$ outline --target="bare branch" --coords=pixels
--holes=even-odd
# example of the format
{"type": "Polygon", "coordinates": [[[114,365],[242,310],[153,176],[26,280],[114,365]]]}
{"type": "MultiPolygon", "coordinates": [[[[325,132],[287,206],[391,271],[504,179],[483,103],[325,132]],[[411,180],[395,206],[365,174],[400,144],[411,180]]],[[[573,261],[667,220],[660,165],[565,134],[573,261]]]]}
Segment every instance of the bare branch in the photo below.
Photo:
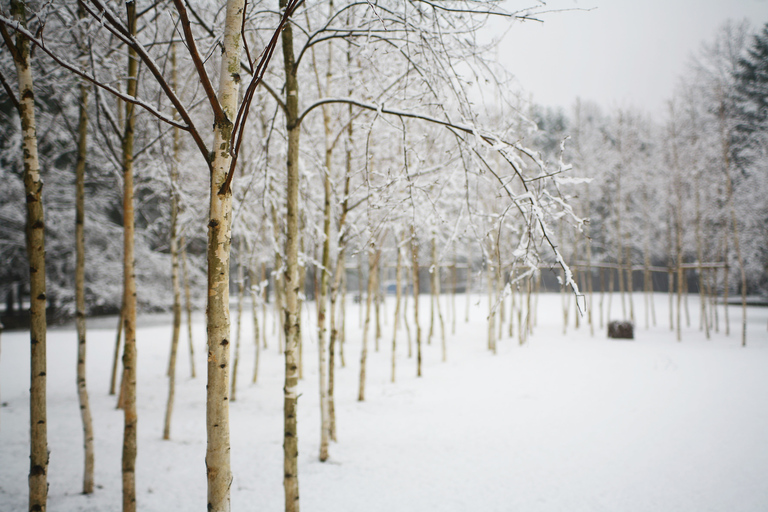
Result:
{"type": "Polygon", "coordinates": [[[19,114],[21,111],[21,107],[19,102],[10,85],[6,80],[5,76],[4,76],[0,70],[0,81],[5,89],[11,101],[19,114]]]}
{"type": "Polygon", "coordinates": [[[214,88],[206,71],[196,45],[194,35],[192,34],[190,22],[186,10],[185,6],[182,0],[173,0],[180,17],[180,20],[187,45],[188,52],[194,64],[202,85],[213,111],[215,122],[220,123],[226,119],[226,114],[224,113],[216,95],[214,88]]]}
{"type": "Polygon", "coordinates": [[[267,46],[262,52],[261,58],[253,75],[250,83],[246,91],[235,121],[233,129],[233,138],[236,137],[231,147],[233,148],[230,166],[227,177],[220,189],[219,193],[224,193],[229,190],[238,158],[239,149],[242,143],[244,128],[250,109],[251,102],[256,88],[262,80],[275,49],[279,38],[283,29],[297,7],[303,3],[303,0],[290,0],[287,4],[279,25],[275,30],[271,39],[267,46]]]}

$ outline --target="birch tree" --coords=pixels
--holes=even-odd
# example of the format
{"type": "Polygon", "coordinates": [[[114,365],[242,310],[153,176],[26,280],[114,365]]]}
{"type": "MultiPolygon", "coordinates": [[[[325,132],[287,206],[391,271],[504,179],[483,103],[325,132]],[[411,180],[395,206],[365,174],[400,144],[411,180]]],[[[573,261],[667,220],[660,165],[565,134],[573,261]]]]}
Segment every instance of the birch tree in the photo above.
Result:
{"type": "MultiPolygon", "coordinates": [[[[44,213],[42,192],[43,184],[41,177],[37,143],[34,84],[29,41],[18,32],[14,41],[4,25],[0,25],[4,41],[13,58],[17,73],[18,97],[14,96],[10,88],[6,89],[18,111],[21,119],[24,172],[24,181],[27,210],[26,243],[30,283],[30,338],[31,344],[30,437],[29,511],[45,511],[47,503],[48,471],[46,384],[46,297],[44,213]]],[[[24,0],[11,0],[11,16],[17,25],[27,29],[27,6],[24,0]]]]}

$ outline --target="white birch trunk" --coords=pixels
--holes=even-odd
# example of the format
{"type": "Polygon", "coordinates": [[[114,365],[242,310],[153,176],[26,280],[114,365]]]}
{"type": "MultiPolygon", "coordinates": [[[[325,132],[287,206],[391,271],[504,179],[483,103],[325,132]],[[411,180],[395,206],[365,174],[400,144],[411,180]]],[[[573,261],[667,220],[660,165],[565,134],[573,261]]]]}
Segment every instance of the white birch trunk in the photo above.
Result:
{"type": "MultiPolygon", "coordinates": [[[[288,132],[286,205],[286,267],[284,275],[285,308],[284,315],[285,350],[284,415],[284,476],[285,512],[299,512],[299,507],[297,410],[298,393],[297,389],[299,377],[297,355],[301,335],[299,302],[300,282],[298,253],[299,245],[299,153],[300,127],[298,123],[298,88],[296,65],[293,46],[292,25],[288,23],[282,33],[285,80],[286,127],[288,132]]],[[[280,9],[286,9],[287,0],[279,0],[280,9]]]]}
{"type": "Polygon", "coordinates": [[[80,83],[80,105],[78,135],[78,158],[76,168],[76,218],[75,227],[76,255],[75,278],[76,313],[76,323],[78,343],[77,366],[77,375],[76,380],[84,437],[84,465],[83,494],[91,494],[94,490],[94,450],[92,417],[89,402],[86,381],[86,317],[85,294],[85,239],[84,232],[85,214],[84,210],[85,206],[84,190],[87,143],[87,130],[88,118],[87,114],[88,92],[88,85],[80,83]]]}
{"type": "MultiPolygon", "coordinates": [[[[27,221],[26,226],[26,247],[30,273],[30,332],[31,352],[30,375],[30,445],[29,510],[45,512],[47,504],[47,474],[48,468],[46,382],[46,289],[45,268],[44,217],[42,191],[43,184],[40,174],[37,143],[34,95],[29,43],[21,36],[17,36],[14,54],[19,86],[19,115],[21,120],[27,221]]],[[[22,0],[11,0],[11,14],[22,26],[26,26],[26,2],[22,0]]]]}
{"type": "Polygon", "coordinates": [[[207,436],[206,462],[207,474],[207,509],[212,512],[228,512],[230,508],[230,487],[232,480],[230,461],[229,405],[230,325],[229,299],[232,196],[231,189],[222,190],[230,167],[233,121],[236,116],[238,99],[241,45],[241,29],[244,5],[242,0],[228,0],[226,6],[218,99],[224,114],[225,118],[215,120],[211,171],[207,258],[208,262],[207,327],[208,336],[206,414],[207,436]]]}
{"type": "MultiPolygon", "coordinates": [[[[136,512],[135,472],[137,451],[137,416],[136,393],[137,372],[136,333],[136,309],[137,305],[134,251],[133,157],[135,116],[133,103],[125,103],[125,130],[122,147],[122,153],[124,177],[123,213],[124,231],[124,268],[123,321],[124,341],[122,397],[121,403],[124,415],[124,426],[122,466],[123,512],[136,512]]],[[[134,97],[137,93],[138,67],[138,60],[135,52],[129,48],[128,57],[128,73],[127,94],[134,97]]],[[[129,29],[132,34],[136,31],[135,1],[126,4],[129,29]]]]}

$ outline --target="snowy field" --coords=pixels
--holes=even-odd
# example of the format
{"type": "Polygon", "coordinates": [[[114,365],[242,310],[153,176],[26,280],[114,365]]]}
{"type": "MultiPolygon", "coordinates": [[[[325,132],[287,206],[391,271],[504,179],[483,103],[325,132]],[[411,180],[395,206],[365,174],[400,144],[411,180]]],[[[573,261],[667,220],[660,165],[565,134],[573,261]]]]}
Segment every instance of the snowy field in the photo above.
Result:
{"type": "MultiPolygon", "coordinates": [[[[757,512],[768,509],[768,308],[749,308],[748,348],[740,347],[740,308],[730,307],[731,335],[726,338],[721,308],[720,329],[709,341],[698,329],[698,299],[691,297],[691,327],[684,327],[681,344],[669,330],[666,295],[655,296],[658,326],[645,330],[641,295],[635,297],[636,316],[640,319],[635,341],[611,341],[600,328],[592,338],[585,323],[563,335],[559,294],[541,296],[535,334],[524,347],[515,339],[501,339],[496,356],[487,351],[486,304],[473,305],[470,323],[464,324],[464,296],[457,297],[457,334],[450,335],[450,315],[446,319],[448,362],[442,363],[439,336],[424,348],[424,376],[417,379],[404,330],[398,338],[396,384],[389,383],[392,319],[388,320],[378,353],[370,341],[366,402],[356,401],[361,335],[357,305],[349,304],[345,368],[337,368],[336,398],[338,437],[327,463],[318,462],[319,422],[317,387],[317,347],[312,330],[305,322],[304,372],[299,417],[301,507],[304,512],[596,511],[757,512]]],[[[138,424],[137,497],[139,511],[204,511],[206,501],[205,456],[205,328],[201,314],[195,320],[197,379],[190,379],[186,335],[182,333],[172,440],[161,441],[167,388],[166,369],[171,331],[169,316],[143,317],[138,334],[138,424]]],[[[76,340],[74,327],[50,329],[48,339],[49,511],[116,511],[120,509],[122,416],[108,392],[116,318],[90,321],[88,336],[88,380],[96,441],[96,493],[81,496],[82,434],[75,384],[76,340]]],[[[231,405],[232,511],[282,511],[282,358],[273,335],[262,355],[259,383],[251,384],[254,354],[251,317],[245,317],[237,399],[231,405]]],[[[21,511],[27,509],[29,340],[26,332],[5,332],[0,343],[0,512],[21,511]]],[[[423,334],[428,332],[429,298],[424,296],[421,308],[423,334]]],[[[394,310],[391,296],[385,312],[390,318],[394,310]]]]}

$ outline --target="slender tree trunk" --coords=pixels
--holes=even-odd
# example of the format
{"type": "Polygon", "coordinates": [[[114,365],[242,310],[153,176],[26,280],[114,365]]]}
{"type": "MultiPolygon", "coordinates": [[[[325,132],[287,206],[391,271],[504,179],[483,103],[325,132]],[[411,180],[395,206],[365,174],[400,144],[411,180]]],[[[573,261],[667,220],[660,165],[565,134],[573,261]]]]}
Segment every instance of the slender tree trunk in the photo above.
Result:
{"type": "MultiPolygon", "coordinates": [[[[563,335],[567,335],[567,329],[569,321],[569,309],[570,305],[568,299],[570,295],[566,293],[565,276],[565,272],[561,268],[560,273],[560,287],[561,305],[563,324],[563,335]]],[[[562,236],[558,237],[562,240],[562,236]]]]}
{"type": "Polygon", "coordinates": [[[472,264],[471,255],[472,257],[471,248],[471,244],[467,243],[467,267],[465,296],[466,300],[465,309],[465,323],[469,322],[470,307],[471,295],[471,286],[472,264]]]}
{"type": "MultiPolygon", "coordinates": [[[[304,297],[306,293],[306,283],[307,271],[306,264],[303,263],[303,259],[299,259],[298,271],[299,273],[299,279],[297,297],[297,315],[300,323],[302,313],[304,309],[304,297]]],[[[303,380],[304,376],[303,365],[303,336],[299,335],[297,342],[297,352],[298,374],[299,380],[303,380]]],[[[304,240],[304,218],[302,215],[298,231],[299,235],[299,254],[306,254],[304,240]]],[[[301,211],[299,205],[299,212],[301,211]]]]}
{"type": "Polygon", "coordinates": [[[614,279],[616,273],[620,273],[620,267],[615,271],[610,267],[608,278],[608,300],[606,316],[608,322],[610,322],[612,318],[612,299],[615,292],[615,283],[614,279]]]}
{"type": "MultiPolygon", "coordinates": [[[[300,127],[298,117],[298,97],[299,91],[293,45],[292,24],[285,25],[282,35],[285,77],[286,126],[288,133],[287,168],[286,257],[286,269],[284,274],[286,306],[284,317],[285,345],[284,424],[284,476],[285,512],[299,512],[297,411],[298,391],[298,374],[297,351],[300,341],[300,313],[298,304],[300,287],[298,250],[299,246],[299,147],[300,127]]],[[[287,0],[279,0],[280,9],[286,9],[287,0]]]]}
{"type": "Polygon", "coordinates": [[[365,316],[361,354],[360,365],[358,401],[364,401],[365,397],[366,367],[368,347],[368,334],[370,330],[371,311],[371,307],[374,291],[379,252],[371,242],[371,247],[368,254],[369,258],[368,283],[366,299],[365,316]]]}
{"type": "MultiPolygon", "coordinates": [[[[171,419],[175,395],[175,383],[176,365],[181,326],[181,289],[179,271],[178,226],[179,200],[178,188],[180,152],[181,135],[179,128],[173,128],[173,147],[174,155],[171,167],[170,179],[171,185],[170,251],[172,272],[173,304],[173,325],[170,356],[167,376],[168,376],[169,387],[163,435],[163,439],[170,440],[171,419]]],[[[173,86],[177,87],[176,47],[172,44],[171,49],[172,81],[173,86]]]]}
{"type": "MultiPolygon", "coordinates": [[[[622,241],[623,237],[622,233],[621,218],[622,201],[621,194],[622,163],[618,168],[616,202],[616,223],[617,251],[617,262],[618,268],[617,273],[620,296],[622,308],[622,320],[627,320],[627,315],[625,297],[624,279],[623,270],[623,259],[624,251],[622,241]]],[[[609,305],[609,319],[610,317],[610,303],[609,305]]],[[[620,115],[620,126],[622,121],[620,115]]]]}
{"type": "Polygon", "coordinates": [[[340,312],[339,347],[340,364],[342,368],[346,368],[344,353],[346,330],[346,313],[348,285],[346,269],[342,275],[341,288],[341,303],[340,312]]]}
{"type": "Polygon", "coordinates": [[[631,249],[629,241],[629,232],[626,233],[627,241],[625,245],[626,253],[625,261],[626,265],[627,286],[629,309],[629,318],[633,325],[635,321],[634,312],[634,300],[633,296],[634,290],[633,276],[634,274],[631,253],[631,249]]]}
{"type": "Polygon", "coordinates": [[[396,259],[396,299],[393,326],[392,348],[391,361],[391,382],[395,383],[396,365],[397,332],[399,327],[399,319],[401,306],[402,288],[402,257],[400,243],[395,233],[395,248],[397,252],[396,259]]]}
{"type": "Polygon", "coordinates": [[[273,226],[273,232],[276,246],[275,255],[275,271],[273,275],[275,303],[274,305],[275,319],[274,327],[278,332],[278,345],[280,352],[283,352],[285,333],[283,326],[284,321],[283,316],[285,308],[285,283],[283,277],[285,270],[283,267],[283,259],[280,247],[280,240],[281,238],[279,221],[277,209],[273,204],[271,211],[273,226]]]}
{"type": "MultiPolygon", "coordinates": [[[[587,248],[587,275],[586,273],[588,299],[589,303],[587,306],[587,311],[588,321],[590,328],[590,335],[594,337],[593,307],[593,277],[592,264],[591,241],[588,237],[586,242],[587,248]]],[[[589,231],[587,231],[585,236],[589,237],[589,231]]],[[[589,194],[586,195],[589,199],[589,194]]]]}
{"type": "Polygon", "coordinates": [[[516,309],[515,291],[512,282],[517,272],[515,266],[511,266],[509,271],[510,279],[510,289],[509,298],[510,306],[509,313],[508,336],[509,338],[513,338],[514,334],[514,321],[516,309]]]}
{"type": "Polygon", "coordinates": [[[421,340],[421,328],[419,322],[419,269],[418,256],[419,246],[415,231],[415,227],[411,225],[411,245],[412,261],[413,283],[414,311],[414,319],[416,338],[417,377],[422,377],[422,363],[421,340]]]}
{"type": "MultiPolygon", "coordinates": [[[[358,278],[358,295],[360,299],[360,304],[362,305],[364,295],[363,290],[363,269],[362,254],[358,254],[357,262],[358,262],[357,272],[358,278]]],[[[359,309],[359,326],[362,327],[364,319],[364,311],[361,306],[359,309]]]]}
{"type": "MultiPolygon", "coordinates": [[[[717,306],[716,301],[717,297],[718,277],[718,273],[717,269],[714,269],[712,285],[712,292],[711,297],[712,303],[711,307],[713,312],[714,319],[715,331],[719,333],[719,315],[717,306]]],[[[727,273],[728,271],[727,261],[722,253],[723,248],[721,244],[720,249],[720,254],[723,259],[725,265],[724,272],[727,273]]]]}
{"type": "MultiPolygon", "coordinates": [[[[26,246],[30,275],[30,332],[31,352],[30,375],[30,446],[29,511],[45,511],[47,504],[47,480],[48,460],[47,437],[46,372],[46,294],[44,228],[44,215],[42,197],[43,184],[40,173],[37,144],[33,82],[29,43],[23,36],[18,35],[13,53],[19,83],[19,114],[21,121],[24,162],[24,178],[27,212],[26,235],[26,246]]],[[[22,0],[11,0],[11,14],[22,26],[26,26],[26,2],[22,0]]]]}
{"type": "MultiPolygon", "coordinates": [[[[578,266],[574,266],[574,270],[573,272],[575,281],[579,284],[581,290],[586,290],[582,276],[582,272],[578,266]]],[[[580,326],[579,302],[576,298],[573,316],[574,329],[578,329],[580,326]]],[[[572,258],[575,263],[579,261],[579,240],[573,240],[573,254],[572,258]]]]}
{"type": "Polygon", "coordinates": [[[604,324],[604,320],[603,316],[604,312],[603,306],[605,293],[605,284],[604,280],[605,276],[605,269],[601,268],[599,270],[600,300],[599,303],[600,312],[599,325],[600,329],[603,329],[604,324]]]}
{"type": "Polygon", "coordinates": [[[408,285],[408,277],[410,268],[406,259],[405,263],[406,271],[406,275],[404,278],[405,293],[403,295],[403,319],[405,330],[407,335],[408,351],[408,358],[413,357],[413,346],[407,311],[408,311],[408,295],[407,291],[408,285]]]}
{"type": "MultiPolygon", "coordinates": [[[[336,432],[335,407],[334,393],[335,387],[335,358],[337,345],[339,346],[342,366],[344,366],[343,354],[341,340],[343,336],[343,324],[342,319],[345,312],[345,294],[341,294],[341,304],[338,303],[339,293],[344,285],[346,270],[346,219],[349,207],[349,195],[352,170],[352,139],[353,135],[352,110],[351,104],[348,111],[350,121],[347,127],[345,142],[345,166],[343,196],[341,202],[341,210],[338,222],[338,252],[336,265],[330,289],[330,335],[328,351],[328,385],[327,392],[328,412],[328,434],[333,441],[337,441],[336,432]],[[336,323],[342,324],[342,332],[340,333],[336,323]]],[[[349,51],[347,55],[348,62],[352,60],[349,51]]]]}
{"type": "Polygon", "coordinates": [[[238,271],[237,280],[238,292],[237,321],[235,331],[235,349],[232,367],[231,383],[230,402],[236,401],[237,378],[240,355],[242,317],[245,287],[244,284],[243,259],[243,254],[242,239],[240,239],[237,265],[238,271]]]}
{"type": "Polygon", "coordinates": [[[495,314],[493,308],[495,300],[494,293],[493,275],[494,273],[492,264],[489,257],[487,265],[487,280],[488,302],[488,333],[487,348],[495,354],[495,314]]]}
{"type": "MultiPolygon", "coordinates": [[[[330,114],[324,105],[323,112],[325,135],[325,170],[323,179],[324,189],[323,229],[322,259],[321,261],[319,290],[316,290],[318,346],[318,363],[321,427],[319,459],[322,463],[328,459],[328,451],[331,434],[328,388],[329,384],[326,357],[326,313],[331,261],[330,251],[332,203],[331,171],[333,147],[331,139],[330,114]]],[[[330,48],[327,78],[330,82],[331,66],[330,48]]],[[[326,90],[330,84],[326,83],[326,90]]]]}
{"type": "Polygon", "coordinates": [[[2,323],[2,321],[0,321],[0,337],[1,337],[3,329],[4,329],[4,327],[2,323]]]}
{"type": "Polygon", "coordinates": [[[705,271],[702,265],[704,256],[702,240],[701,227],[700,173],[696,172],[694,187],[695,201],[695,230],[696,242],[697,260],[698,266],[697,270],[698,276],[699,298],[700,305],[699,309],[700,319],[699,329],[705,329],[706,340],[710,338],[710,333],[707,312],[707,301],[706,278],[705,271]]]}
{"type": "Polygon", "coordinates": [[[533,290],[533,284],[532,279],[530,276],[527,281],[526,306],[527,311],[526,320],[526,338],[533,334],[533,326],[535,323],[535,318],[536,314],[537,306],[531,307],[531,298],[533,290]]]}
{"type": "Polygon", "coordinates": [[[726,264],[724,271],[723,298],[723,306],[725,325],[725,332],[726,336],[730,336],[729,304],[729,295],[730,291],[729,278],[730,273],[729,256],[729,242],[728,221],[726,218],[725,223],[725,230],[723,234],[724,256],[724,260],[726,264]]]}
{"type": "Polygon", "coordinates": [[[690,321],[689,300],[688,302],[689,294],[688,277],[688,273],[685,268],[683,271],[683,302],[686,320],[686,326],[690,327],[691,323],[690,321]]]}
{"type": "Polygon", "coordinates": [[[517,273],[515,266],[512,266],[510,270],[510,300],[508,335],[509,338],[513,338],[514,334],[515,317],[517,309],[517,304],[516,300],[515,287],[512,283],[513,278],[517,273]]]}
{"type": "Polygon", "coordinates": [[[379,343],[381,336],[381,306],[382,302],[381,287],[381,282],[380,278],[381,274],[381,267],[379,263],[381,258],[381,249],[377,251],[376,264],[374,295],[375,325],[375,349],[377,353],[379,350],[379,343]]]}
{"type": "MultiPolygon", "coordinates": [[[[249,288],[252,305],[253,335],[255,352],[254,369],[252,379],[252,384],[257,383],[258,375],[260,352],[260,345],[261,331],[258,316],[258,310],[260,287],[263,282],[263,278],[258,288],[256,284],[256,274],[254,266],[255,264],[249,266],[249,278],[250,284],[249,288]]],[[[263,265],[261,270],[265,273],[263,265]]]]}
{"type": "Polygon", "coordinates": [[[674,331],[674,264],[673,246],[672,235],[672,228],[673,216],[670,210],[668,211],[667,220],[667,248],[668,268],[667,272],[669,321],[670,331],[674,331]]]}
{"type": "MultiPolygon", "coordinates": [[[[331,286],[330,299],[330,331],[328,367],[328,386],[327,390],[328,402],[328,427],[331,440],[336,441],[335,404],[334,396],[335,380],[335,357],[337,344],[341,349],[341,338],[337,323],[342,323],[341,318],[337,319],[337,313],[339,317],[344,314],[344,304],[345,300],[343,293],[340,306],[337,312],[339,292],[343,285],[345,270],[346,253],[345,238],[342,234],[339,239],[339,248],[333,282],[331,286]]],[[[339,224],[343,227],[346,214],[346,195],[342,207],[342,213],[339,224]]],[[[349,180],[345,178],[346,183],[345,188],[348,192],[349,180]]]]}
{"type": "Polygon", "coordinates": [[[260,291],[262,315],[262,327],[261,331],[263,348],[267,349],[267,308],[266,306],[268,297],[267,292],[268,283],[266,262],[261,262],[260,281],[260,291]]]}
{"type": "MultiPolygon", "coordinates": [[[[124,195],[123,199],[124,213],[124,291],[123,300],[124,308],[123,323],[124,337],[122,407],[124,414],[124,430],[122,462],[123,512],[136,512],[135,465],[137,450],[137,417],[136,394],[137,371],[136,366],[137,359],[136,350],[136,291],[134,249],[133,161],[135,116],[133,103],[126,103],[125,132],[123,137],[122,152],[124,171],[124,195]]],[[[128,49],[128,70],[127,95],[136,97],[138,76],[138,59],[134,49],[128,49]]],[[[129,30],[133,35],[136,30],[135,2],[126,3],[129,30]]]]}
{"type": "Polygon", "coordinates": [[[456,303],[457,281],[457,266],[456,255],[454,251],[454,260],[453,264],[451,268],[451,282],[452,286],[451,291],[451,334],[455,336],[456,330],[456,303]]]}
{"type": "MultiPolygon", "coordinates": [[[[519,299],[520,305],[518,309],[518,333],[519,345],[522,346],[526,341],[526,331],[523,312],[524,312],[524,294],[523,287],[519,287],[519,299]]],[[[524,284],[527,288],[528,279],[526,279],[524,284]]],[[[526,313],[525,318],[529,315],[526,313]]]]}
{"type": "Polygon", "coordinates": [[[441,293],[440,280],[440,268],[437,256],[437,250],[435,238],[432,238],[432,261],[434,270],[433,275],[434,291],[433,296],[440,328],[441,340],[442,359],[445,363],[447,359],[447,351],[446,342],[444,321],[440,305],[440,297],[441,293]]]}
{"type": "Polygon", "coordinates": [[[116,391],[117,375],[121,342],[122,329],[124,308],[122,304],[121,305],[116,332],[116,340],[113,359],[112,370],[111,374],[109,395],[115,395],[116,391]]]}
{"type": "Polygon", "coordinates": [[[207,260],[208,265],[207,322],[208,341],[206,409],[207,442],[206,457],[207,479],[207,507],[210,512],[228,512],[230,508],[230,487],[232,480],[230,460],[229,403],[230,339],[230,321],[229,300],[232,199],[231,189],[224,187],[231,162],[232,129],[237,110],[241,46],[241,29],[244,6],[242,0],[227,0],[218,98],[225,118],[215,120],[211,178],[207,260]]]}
{"type": "Polygon", "coordinates": [[[677,276],[677,300],[676,323],[676,328],[677,342],[681,341],[681,313],[683,286],[683,266],[682,229],[682,200],[678,185],[678,204],[676,220],[676,244],[677,266],[676,272],[677,276]]]}
{"type": "Polygon", "coordinates": [[[496,315],[497,315],[498,319],[496,340],[498,341],[502,339],[503,333],[503,326],[505,319],[505,308],[503,290],[504,292],[504,278],[501,259],[500,249],[497,253],[497,263],[495,271],[495,286],[496,284],[495,292],[498,304],[496,315]]]}
{"type": "Polygon", "coordinates": [[[431,253],[431,259],[432,259],[430,271],[430,316],[429,329],[427,339],[427,344],[431,345],[432,338],[434,334],[435,326],[436,306],[437,298],[436,291],[437,287],[436,282],[436,278],[437,266],[435,261],[436,255],[434,233],[430,241],[431,253]]]}
{"type": "Polygon", "coordinates": [[[80,83],[80,105],[78,135],[78,156],[76,168],[76,211],[75,234],[76,256],[75,279],[76,313],[76,323],[78,342],[77,369],[77,383],[78,397],[83,425],[84,441],[84,467],[83,494],[91,494],[94,490],[94,449],[92,420],[86,383],[86,316],[85,293],[85,238],[84,233],[85,213],[84,184],[87,147],[87,131],[88,117],[87,113],[88,93],[88,85],[80,83]]]}
{"type": "Polygon", "coordinates": [[[532,292],[534,297],[532,321],[529,327],[531,335],[533,332],[533,328],[538,325],[538,309],[539,299],[541,292],[541,279],[540,273],[536,273],[534,277],[531,278],[530,289],[528,300],[530,306],[530,296],[532,292]]]}
{"type": "Polygon", "coordinates": [[[725,107],[721,106],[720,110],[721,124],[721,133],[723,158],[726,177],[726,191],[732,230],[733,241],[739,267],[741,281],[740,284],[742,300],[742,346],[746,346],[747,313],[746,304],[746,297],[747,289],[745,268],[741,250],[739,232],[733,200],[733,183],[731,175],[730,144],[731,137],[726,133],[725,122],[725,107]]]}
{"type": "Polygon", "coordinates": [[[185,296],[185,300],[187,323],[190,360],[190,366],[191,378],[196,378],[195,361],[192,322],[192,312],[191,297],[188,272],[187,267],[187,258],[185,240],[182,236],[179,241],[181,248],[181,257],[185,296]]]}
{"type": "MultiPolygon", "coordinates": [[[[650,304],[653,300],[652,295],[650,295],[650,251],[650,223],[646,217],[643,255],[644,259],[643,280],[644,308],[644,313],[645,325],[646,331],[650,326],[649,320],[650,316],[650,304]]],[[[647,191],[644,191],[644,199],[647,206],[648,206],[648,198],[647,191]]]]}

